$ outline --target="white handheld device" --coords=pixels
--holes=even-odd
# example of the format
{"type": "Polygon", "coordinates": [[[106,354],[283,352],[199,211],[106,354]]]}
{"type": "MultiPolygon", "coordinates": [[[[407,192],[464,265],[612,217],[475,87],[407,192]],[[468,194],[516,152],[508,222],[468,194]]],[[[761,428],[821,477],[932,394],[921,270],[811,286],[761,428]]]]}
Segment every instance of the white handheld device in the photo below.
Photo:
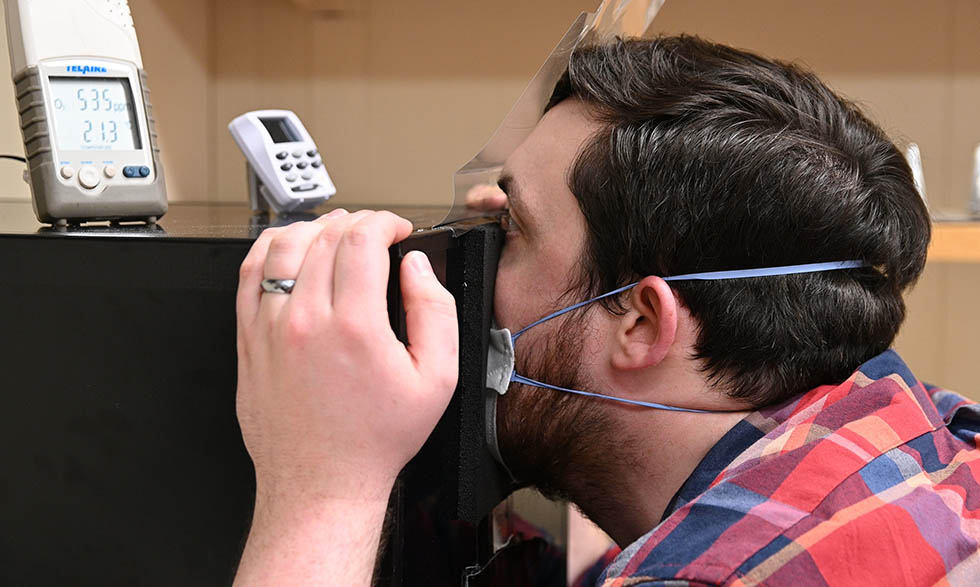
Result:
{"type": "Polygon", "coordinates": [[[229,125],[229,131],[245,156],[250,200],[253,210],[268,210],[270,206],[276,213],[301,211],[314,207],[327,200],[336,193],[336,189],[326,170],[313,139],[295,113],[287,110],[259,110],[245,113],[235,118],[229,125]]]}
{"type": "Polygon", "coordinates": [[[142,60],[127,0],[4,0],[11,66],[35,210],[40,221],[61,224],[100,220],[141,220],[153,222],[167,211],[166,193],[142,60]]]}

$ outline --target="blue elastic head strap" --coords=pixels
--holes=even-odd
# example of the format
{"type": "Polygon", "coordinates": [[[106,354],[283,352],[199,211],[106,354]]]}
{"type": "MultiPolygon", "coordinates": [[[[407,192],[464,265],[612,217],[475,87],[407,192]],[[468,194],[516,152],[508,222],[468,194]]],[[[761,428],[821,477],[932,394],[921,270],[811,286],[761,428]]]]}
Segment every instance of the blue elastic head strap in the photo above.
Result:
{"type": "MultiPolygon", "coordinates": [[[[869,266],[865,261],[850,260],[753,269],[705,272],[663,277],[664,281],[714,280],[739,279],[830,271],[864,267],[869,266]]],[[[705,410],[672,406],[657,403],[619,398],[601,394],[565,388],[545,383],[520,375],[511,369],[509,382],[515,382],[548,389],[619,402],[632,405],[672,411],[700,413],[721,413],[716,410],[705,410]]],[[[513,346],[521,335],[528,330],[542,323],[602,299],[617,295],[634,287],[640,282],[636,282],[557,311],[531,323],[510,336],[511,360],[513,356],[513,346]]]]}

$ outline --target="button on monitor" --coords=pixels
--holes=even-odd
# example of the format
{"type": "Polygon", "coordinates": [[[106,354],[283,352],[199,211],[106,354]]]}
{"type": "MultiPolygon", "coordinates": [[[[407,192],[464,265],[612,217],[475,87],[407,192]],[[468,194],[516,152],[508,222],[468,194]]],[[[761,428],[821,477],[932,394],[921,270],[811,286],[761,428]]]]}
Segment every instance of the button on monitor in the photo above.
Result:
{"type": "Polygon", "coordinates": [[[79,170],[78,177],[79,184],[86,189],[92,189],[98,186],[101,180],[100,174],[98,172],[94,167],[86,165],[79,170]]]}

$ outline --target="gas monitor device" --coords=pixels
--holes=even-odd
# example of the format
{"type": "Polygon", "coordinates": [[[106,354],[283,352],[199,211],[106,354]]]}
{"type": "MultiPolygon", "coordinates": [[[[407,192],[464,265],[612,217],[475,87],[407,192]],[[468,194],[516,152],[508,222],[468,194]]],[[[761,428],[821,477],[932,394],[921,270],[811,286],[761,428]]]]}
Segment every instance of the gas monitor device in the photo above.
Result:
{"type": "Polygon", "coordinates": [[[11,68],[35,211],[40,222],[62,224],[102,220],[121,221],[140,220],[153,223],[167,211],[166,191],[141,55],[127,0],[4,0],[11,68]]]}
{"type": "Polygon", "coordinates": [[[246,169],[250,202],[253,210],[267,211],[270,207],[277,213],[298,212],[312,208],[324,202],[336,193],[336,189],[324,165],[314,141],[296,114],[287,110],[261,110],[244,113],[229,123],[229,131],[246,158],[246,169]]]}

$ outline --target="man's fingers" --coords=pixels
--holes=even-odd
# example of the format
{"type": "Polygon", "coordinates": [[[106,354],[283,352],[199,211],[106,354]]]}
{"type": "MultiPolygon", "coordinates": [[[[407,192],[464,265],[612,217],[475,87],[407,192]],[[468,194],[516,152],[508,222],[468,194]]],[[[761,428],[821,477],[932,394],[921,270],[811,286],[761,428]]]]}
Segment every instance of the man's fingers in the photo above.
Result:
{"type": "MultiPolygon", "coordinates": [[[[270,244],[274,238],[285,231],[285,227],[271,227],[263,230],[249,251],[240,268],[239,287],[236,299],[237,313],[240,323],[248,324],[253,321],[258,312],[262,295],[261,282],[266,276],[266,260],[270,244]]],[[[321,226],[335,218],[349,214],[344,208],[337,208],[313,221],[321,226]]],[[[293,278],[291,277],[274,277],[270,278],[293,278]]]]}
{"type": "Polygon", "coordinates": [[[386,301],[387,284],[390,264],[388,249],[391,245],[404,239],[411,233],[412,227],[410,222],[389,212],[375,212],[347,228],[338,246],[334,272],[333,293],[334,308],[367,311],[370,317],[382,315],[387,306],[386,301]]]}
{"type": "Polygon", "coordinates": [[[343,208],[335,208],[329,212],[320,216],[313,221],[314,222],[322,225],[323,224],[329,223],[332,219],[344,216],[348,214],[347,210],[343,208]]]}
{"type": "Polygon", "coordinates": [[[258,312],[262,292],[261,285],[264,273],[265,261],[270,242],[282,228],[267,228],[258,237],[250,249],[240,268],[238,293],[236,297],[237,313],[240,324],[251,324],[258,312]]]}
{"type": "Polygon", "coordinates": [[[299,273],[308,250],[312,242],[323,228],[323,224],[311,222],[302,222],[289,225],[270,242],[265,262],[264,275],[266,279],[295,279],[299,273]]]}
{"type": "MultiPolygon", "coordinates": [[[[295,280],[299,272],[310,245],[322,228],[321,224],[310,222],[298,222],[285,227],[273,237],[269,244],[262,273],[264,279],[289,280],[295,280]]],[[[271,318],[276,317],[289,300],[289,295],[280,293],[263,293],[259,305],[259,314],[271,318]]]]}
{"type": "Polygon", "coordinates": [[[403,259],[400,270],[400,277],[407,329],[408,349],[423,377],[434,385],[454,389],[458,374],[458,322],[454,298],[437,279],[425,254],[419,251],[412,251],[403,259]]]}
{"type": "Polygon", "coordinates": [[[507,196],[498,186],[490,184],[480,184],[470,188],[466,195],[466,205],[470,207],[477,208],[483,210],[500,210],[506,207],[507,201],[507,196]]]}
{"type": "Polygon", "coordinates": [[[337,248],[344,234],[351,225],[374,213],[367,210],[358,211],[350,214],[334,211],[318,220],[321,230],[311,244],[296,279],[297,282],[291,297],[299,303],[333,305],[333,274],[337,248]]]}

